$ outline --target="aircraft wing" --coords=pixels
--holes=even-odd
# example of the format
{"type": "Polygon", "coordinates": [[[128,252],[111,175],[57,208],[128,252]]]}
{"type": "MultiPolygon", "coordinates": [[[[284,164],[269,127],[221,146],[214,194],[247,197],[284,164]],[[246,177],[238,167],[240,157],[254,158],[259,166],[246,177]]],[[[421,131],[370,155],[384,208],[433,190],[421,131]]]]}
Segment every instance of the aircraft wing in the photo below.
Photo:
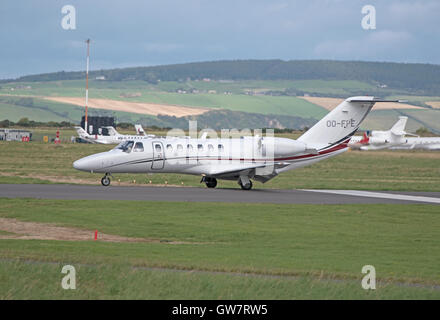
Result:
{"type": "Polygon", "coordinates": [[[261,168],[267,166],[264,164],[258,164],[238,163],[240,164],[214,165],[216,166],[210,165],[206,165],[206,167],[205,168],[201,168],[201,170],[205,175],[209,176],[218,177],[227,175],[231,175],[232,176],[236,174],[239,175],[243,172],[252,170],[257,168],[261,168]]]}
{"type": "Polygon", "coordinates": [[[241,175],[253,176],[254,179],[264,183],[278,175],[276,169],[282,168],[291,164],[286,162],[282,162],[272,163],[268,162],[268,163],[251,164],[247,163],[232,165],[231,164],[225,165],[207,166],[204,174],[208,176],[219,178],[232,178],[237,177],[241,175]]]}

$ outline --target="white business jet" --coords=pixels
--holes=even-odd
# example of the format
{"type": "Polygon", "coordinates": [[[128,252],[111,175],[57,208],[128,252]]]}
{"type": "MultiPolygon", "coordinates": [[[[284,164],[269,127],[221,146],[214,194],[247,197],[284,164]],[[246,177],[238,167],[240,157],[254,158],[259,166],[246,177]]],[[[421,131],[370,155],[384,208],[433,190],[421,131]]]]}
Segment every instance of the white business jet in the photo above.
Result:
{"type": "Polygon", "coordinates": [[[400,116],[398,120],[389,131],[372,131],[369,138],[365,133],[363,137],[357,136],[353,136],[348,145],[353,148],[358,148],[362,150],[375,150],[388,148],[391,149],[419,149],[436,150],[440,149],[440,137],[422,137],[406,132],[405,128],[408,118],[404,116],[400,116]],[[407,137],[412,136],[414,137],[407,137]]]}
{"type": "MultiPolygon", "coordinates": [[[[147,136],[151,136],[152,137],[156,135],[148,135],[140,124],[135,124],[134,126],[137,135],[147,136]]],[[[112,126],[106,126],[103,128],[106,128],[108,132],[109,135],[115,136],[122,135],[112,126]]]]}
{"type": "Polygon", "coordinates": [[[155,172],[200,175],[208,188],[215,188],[217,184],[217,179],[236,180],[243,190],[250,190],[252,186],[252,179],[264,183],[283,172],[312,164],[339,154],[347,150],[349,141],[376,102],[402,102],[381,99],[367,96],[347,98],[310,129],[296,140],[284,138],[253,136],[238,138],[227,138],[207,139],[205,135],[201,139],[186,137],[149,137],[138,141],[134,140],[127,140],[108,152],[99,153],[78,160],[73,163],[74,168],[83,171],[101,173],[105,174],[101,181],[102,185],[106,186],[110,185],[110,177],[112,173],[150,173],[155,172]]]}
{"type": "Polygon", "coordinates": [[[108,130],[109,135],[93,135],[89,134],[81,127],[74,127],[77,131],[79,137],[84,140],[91,143],[104,144],[118,144],[123,141],[132,140],[139,140],[145,137],[154,137],[154,135],[146,135],[141,125],[135,125],[137,131],[137,135],[125,135],[118,133],[116,129],[112,126],[108,126],[104,127],[108,130]]]}
{"type": "Polygon", "coordinates": [[[397,122],[393,126],[390,130],[384,131],[373,130],[368,138],[365,133],[363,137],[357,136],[353,136],[350,141],[349,146],[354,147],[360,146],[360,150],[374,150],[388,148],[391,146],[402,144],[406,142],[405,134],[408,134],[404,131],[408,117],[401,116],[397,122]]]}

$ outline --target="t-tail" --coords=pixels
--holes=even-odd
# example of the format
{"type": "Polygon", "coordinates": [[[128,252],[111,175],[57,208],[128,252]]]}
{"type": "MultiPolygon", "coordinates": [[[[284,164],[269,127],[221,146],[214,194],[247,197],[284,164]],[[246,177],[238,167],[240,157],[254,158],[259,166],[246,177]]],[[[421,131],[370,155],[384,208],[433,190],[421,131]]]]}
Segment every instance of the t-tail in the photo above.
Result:
{"type": "Polygon", "coordinates": [[[103,127],[107,129],[108,135],[112,136],[116,136],[119,135],[119,134],[116,129],[112,126],[105,126],[107,127],[103,127]]]}
{"type": "Polygon", "coordinates": [[[79,137],[85,139],[90,137],[90,135],[81,127],[75,127],[75,128],[77,132],[79,137]]]}
{"type": "Polygon", "coordinates": [[[137,124],[135,124],[135,128],[137,136],[138,135],[145,135],[145,132],[142,126],[143,125],[137,124]]]}
{"type": "Polygon", "coordinates": [[[401,100],[386,100],[369,96],[349,97],[340,104],[300,137],[297,139],[307,144],[308,148],[314,148],[320,151],[335,147],[346,147],[352,135],[358,130],[360,125],[371,110],[374,104],[378,102],[404,102],[401,100]]]}
{"type": "Polygon", "coordinates": [[[393,126],[390,130],[391,133],[397,136],[402,136],[406,134],[405,129],[406,124],[408,119],[408,117],[404,116],[400,116],[399,119],[393,126]]]}

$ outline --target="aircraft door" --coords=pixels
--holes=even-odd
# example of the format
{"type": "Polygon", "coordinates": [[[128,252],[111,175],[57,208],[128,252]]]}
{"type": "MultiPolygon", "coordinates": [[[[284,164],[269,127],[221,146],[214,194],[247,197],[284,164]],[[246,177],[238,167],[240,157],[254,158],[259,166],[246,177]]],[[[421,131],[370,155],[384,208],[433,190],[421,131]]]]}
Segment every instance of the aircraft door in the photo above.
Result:
{"type": "Polygon", "coordinates": [[[160,142],[152,142],[153,148],[153,156],[151,169],[158,170],[163,169],[164,167],[165,158],[164,153],[165,151],[162,143],[160,142]]]}

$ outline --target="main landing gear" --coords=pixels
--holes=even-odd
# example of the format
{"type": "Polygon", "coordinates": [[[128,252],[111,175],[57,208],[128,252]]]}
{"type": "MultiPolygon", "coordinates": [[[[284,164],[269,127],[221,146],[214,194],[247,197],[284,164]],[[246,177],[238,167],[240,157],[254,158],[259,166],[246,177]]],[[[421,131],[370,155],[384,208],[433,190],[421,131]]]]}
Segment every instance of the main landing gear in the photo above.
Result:
{"type": "Polygon", "coordinates": [[[201,182],[204,182],[208,188],[215,188],[217,185],[217,180],[215,178],[203,176],[201,182]]]}
{"type": "Polygon", "coordinates": [[[238,183],[243,190],[251,190],[253,185],[252,186],[252,181],[246,176],[240,176],[239,180],[238,178],[238,183]]]}
{"type": "Polygon", "coordinates": [[[101,184],[104,186],[109,186],[111,182],[111,180],[109,176],[111,176],[111,174],[109,173],[105,173],[105,175],[101,180],[101,184]]]}
{"type": "MultiPolygon", "coordinates": [[[[251,180],[246,176],[240,176],[239,180],[238,178],[238,183],[243,190],[251,190],[253,185],[251,180]]],[[[204,182],[208,188],[215,188],[217,185],[217,179],[215,178],[204,176],[203,176],[200,182],[200,183],[204,182]]]]}

